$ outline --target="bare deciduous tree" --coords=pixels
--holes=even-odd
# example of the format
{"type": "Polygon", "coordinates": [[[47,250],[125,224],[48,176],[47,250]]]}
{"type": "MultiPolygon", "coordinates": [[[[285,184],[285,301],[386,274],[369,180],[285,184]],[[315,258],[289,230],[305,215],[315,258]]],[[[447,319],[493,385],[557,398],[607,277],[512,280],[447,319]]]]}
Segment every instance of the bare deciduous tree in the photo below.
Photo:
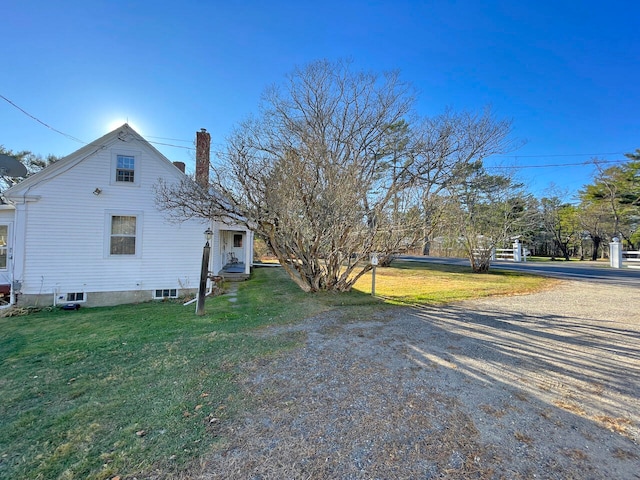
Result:
{"type": "Polygon", "coordinates": [[[431,236],[441,217],[443,203],[437,200],[438,196],[449,188],[463,183],[471,172],[481,167],[483,159],[491,155],[508,151],[516,147],[509,138],[512,123],[508,120],[499,120],[494,117],[490,109],[486,108],[482,113],[456,112],[449,110],[438,116],[423,120],[415,130],[417,135],[413,151],[416,158],[412,165],[416,180],[419,186],[424,214],[423,245],[423,253],[428,256],[431,236]]]}
{"type": "Polygon", "coordinates": [[[414,122],[412,88],[401,81],[396,71],[379,75],[353,71],[347,62],[318,61],[292,72],[284,88],[271,87],[264,95],[259,114],[240,124],[228,139],[226,151],[212,166],[211,192],[200,189],[191,181],[177,188],[159,185],[158,202],[181,216],[226,217],[245,224],[263,238],[293,280],[305,291],[331,290],[346,291],[372,266],[368,262],[371,252],[378,252],[383,263],[396,253],[420,241],[424,223],[421,201],[425,184],[444,181],[445,172],[452,177],[454,165],[462,158],[469,163],[502,147],[509,129],[508,123],[495,122],[490,115],[463,118],[449,113],[434,121],[414,122]],[[436,175],[433,168],[439,168],[443,172],[436,175]]]}

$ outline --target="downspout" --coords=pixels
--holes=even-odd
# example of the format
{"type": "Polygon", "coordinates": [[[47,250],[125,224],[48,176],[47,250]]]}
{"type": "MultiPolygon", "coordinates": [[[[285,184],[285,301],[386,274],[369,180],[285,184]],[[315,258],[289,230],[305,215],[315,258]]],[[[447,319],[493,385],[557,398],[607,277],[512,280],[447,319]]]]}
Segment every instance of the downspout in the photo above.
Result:
{"type": "Polygon", "coordinates": [[[34,185],[30,185],[25,191],[22,196],[22,202],[20,203],[7,199],[15,207],[13,226],[11,234],[11,246],[10,262],[7,262],[11,265],[10,272],[10,300],[9,305],[3,308],[7,308],[16,304],[17,300],[16,283],[15,273],[16,267],[15,256],[17,242],[16,241],[20,231],[23,235],[22,250],[18,256],[21,262],[21,271],[24,276],[26,257],[26,235],[28,208],[27,207],[28,202],[37,199],[28,199],[28,193],[34,185]],[[19,216],[19,210],[21,213],[19,216]]]}
{"type": "MultiPolygon", "coordinates": [[[[10,280],[10,301],[8,307],[14,306],[17,301],[16,297],[15,288],[14,289],[15,284],[14,269],[15,269],[14,262],[14,256],[13,254],[14,248],[10,247],[8,252],[9,256],[10,274],[9,276],[10,280]]],[[[13,246],[14,244],[15,233],[12,230],[12,236],[11,240],[13,246]]],[[[14,216],[14,221],[13,230],[15,230],[15,213],[14,216]]]]}
{"type": "Polygon", "coordinates": [[[16,282],[15,275],[16,266],[15,262],[16,240],[19,230],[23,233],[22,251],[19,260],[21,263],[22,269],[22,274],[24,275],[26,256],[26,234],[28,210],[27,205],[27,194],[31,187],[29,187],[23,197],[23,204],[14,205],[16,209],[14,216],[14,227],[12,235],[12,240],[13,244],[12,251],[11,285],[10,302],[10,306],[17,304],[16,282]],[[19,206],[23,209],[23,215],[18,215],[19,206]]]}
{"type": "Polygon", "coordinates": [[[16,242],[15,241],[17,229],[17,214],[16,216],[17,209],[14,204],[14,215],[7,247],[7,265],[9,270],[8,274],[9,278],[10,286],[9,304],[1,307],[0,308],[9,308],[17,303],[15,272],[15,254],[14,256],[16,242]]]}

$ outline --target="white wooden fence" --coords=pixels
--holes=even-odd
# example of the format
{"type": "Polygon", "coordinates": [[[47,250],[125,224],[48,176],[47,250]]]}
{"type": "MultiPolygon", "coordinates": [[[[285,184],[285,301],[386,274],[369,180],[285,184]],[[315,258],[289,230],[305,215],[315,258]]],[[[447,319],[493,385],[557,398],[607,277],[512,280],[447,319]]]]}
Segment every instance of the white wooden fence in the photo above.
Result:
{"type": "Polygon", "coordinates": [[[624,267],[633,268],[640,268],[640,251],[623,251],[621,242],[615,236],[610,244],[610,266],[614,268],[620,268],[624,267]]]}
{"type": "Polygon", "coordinates": [[[529,251],[525,248],[524,248],[520,242],[516,240],[513,244],[512,248],[493,248],[491,260],[505,260],[517,262],[526,262],[526,258],[529,254],[529,251]]]}
{"type": "Polygon", "coordinates": [[[623,262],[627,267],[632,268],[640,268],[640,251],[623,251],[622,254],[623,258],[623,262]]]}

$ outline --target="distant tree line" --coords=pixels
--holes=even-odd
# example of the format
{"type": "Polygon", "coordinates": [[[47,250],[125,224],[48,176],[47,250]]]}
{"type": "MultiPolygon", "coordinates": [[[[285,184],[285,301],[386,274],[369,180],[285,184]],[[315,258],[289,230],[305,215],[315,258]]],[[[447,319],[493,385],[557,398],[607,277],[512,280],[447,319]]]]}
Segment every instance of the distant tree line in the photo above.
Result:
{"type": "Polygon", "coordinates": [[[627,250],[640,250],[640,148],[634,152],[625,154],[628,160],[620,164],[605,168],[600,160],[594,159],[593,163],[596,168],[596,173],[590,184],[584,186],[578,193],[578,203],[564,203],[557,195],[539,200],[543,227],[537,234],[530,237],[531,244],[543,255],[558,256],[568,259],[572,256],[594,260],[608,253],[608,242],[617,236],[627,250]]]}
{"type": "MultiPolygon", "coordinates": [[[[511,238],[498,247],[509,247],[512,239],[517,236],[533,255],[545,256],[560,259],[578,258],[584,260],[595,260],[608,256],[608,243],[614,238],[619,238],[626,250],[640,250],[640,149],[626,155],[627,161],[615,166],[603,167],[604,161],[593,159],[596,172],[591,182],[584,186],[572,199],[565,193],[551,192],[538,198],[530,194],[523,188],[517,197],[512,197],[514,213],[520,216],[520,223],[513,223],[509,230],[511,238]]],[[[434,255],[460,255],[464,253],[458,229],[452,229],[453,221],[460,213],[456,211],[458,203],[453,203],[453,213],[442,216],[441,221],[433,229],[437,242],[432,242],[430,253],[434,255]]],[[[502,208],[499,202],[491,201],[487,207],[491,209],[502,208]]]]}

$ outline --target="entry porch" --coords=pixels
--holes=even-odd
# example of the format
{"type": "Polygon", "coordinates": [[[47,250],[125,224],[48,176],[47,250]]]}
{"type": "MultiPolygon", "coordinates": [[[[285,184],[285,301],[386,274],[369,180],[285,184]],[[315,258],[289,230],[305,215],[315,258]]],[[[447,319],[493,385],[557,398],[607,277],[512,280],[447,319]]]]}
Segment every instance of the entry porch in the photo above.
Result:
{"type": "Polygon", "coordinates": [[[217,263],[220,267],[216,274],[225,278],[225,280],[239,281],[248,279],[250,275],[250,271],[252,264],[253,248],[253,237],[252,232],[246,230],[232,229],[220,229],[220,239],[217,263]]]}

